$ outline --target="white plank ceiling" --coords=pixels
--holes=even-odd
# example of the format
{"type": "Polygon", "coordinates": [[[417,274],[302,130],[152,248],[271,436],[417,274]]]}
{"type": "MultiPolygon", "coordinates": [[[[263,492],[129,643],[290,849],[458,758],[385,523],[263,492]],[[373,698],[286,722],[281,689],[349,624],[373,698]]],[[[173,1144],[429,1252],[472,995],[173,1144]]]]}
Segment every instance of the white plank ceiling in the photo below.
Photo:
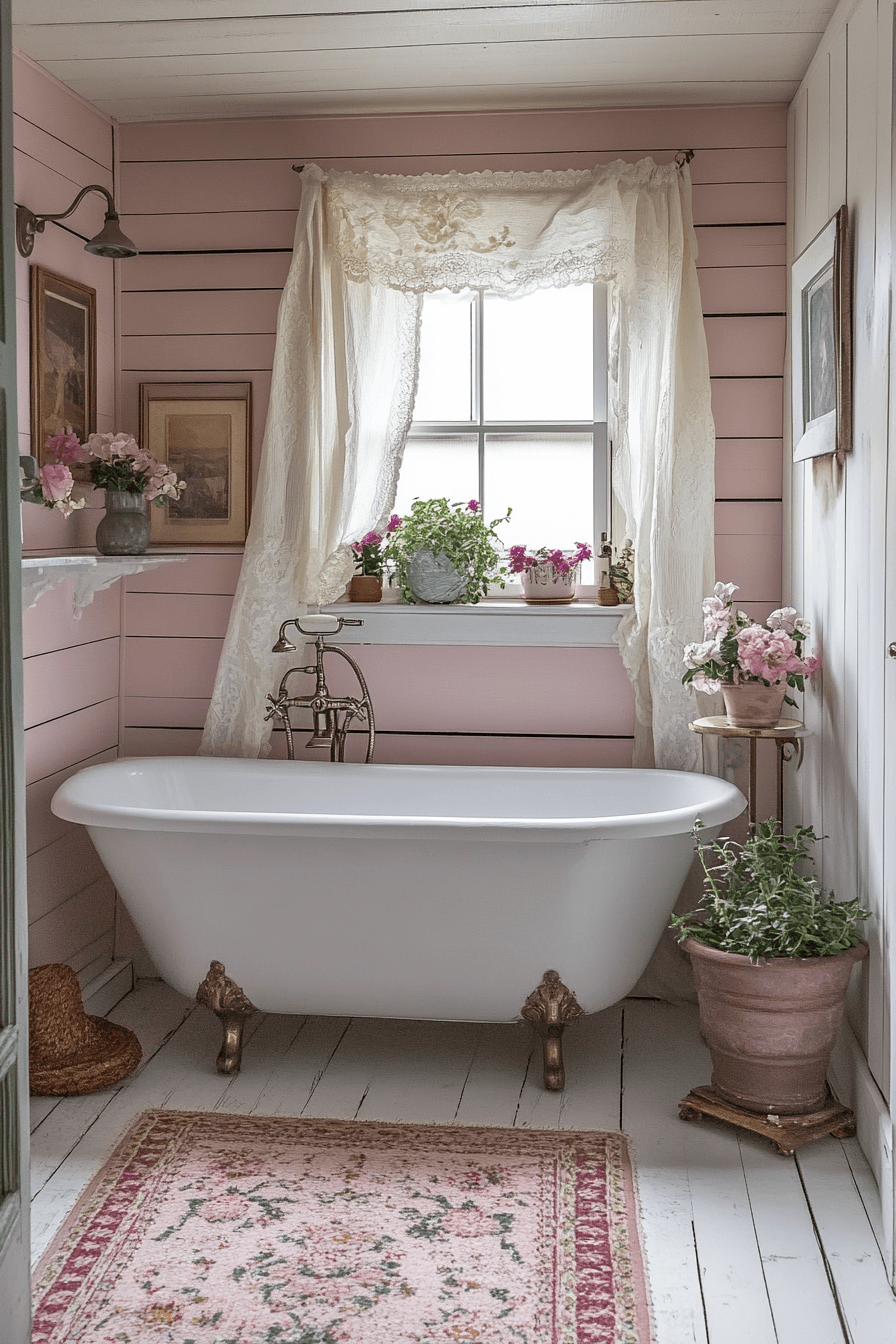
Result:
{"type": "Polygon", "coordinates": [[[595,3],[523,3],[513,0],[277,0],[130,0],[116,7],[105,0],[13,0],[14,38],[24,52],[99,108],[123,122],[346,113],[768,102],[790,102],[834,9],[836,0],[599,0],[595,3]]]}

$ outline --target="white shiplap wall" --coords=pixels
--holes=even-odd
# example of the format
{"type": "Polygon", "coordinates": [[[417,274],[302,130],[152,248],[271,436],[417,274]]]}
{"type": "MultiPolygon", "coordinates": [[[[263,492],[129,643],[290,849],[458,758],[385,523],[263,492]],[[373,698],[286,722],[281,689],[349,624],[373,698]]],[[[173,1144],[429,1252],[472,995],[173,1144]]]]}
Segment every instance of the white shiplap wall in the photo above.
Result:
{"type": "Polygon", "coordinates": [[[837,1083],[852,1090],[864,1145],[880,1182],[891,1245],[893,1232],[892,1128],[887,1101],[891,1089],[892,1015],[890,944],[894,925],[893,858],[888,856],[887,815],[893,812],[896,760],[892,760],[887,794],[886,754],[896,752],[896,722],[891,723],[896,665],[887,655],[887,640],[896,637],[896,626],[886,618],[896,602],[888,577],[896,535],[896,502],[887,499],[890,361],[891,184],[894,0],[843,0],[792,105],[789,120],[789,259],[798,256],[842,203],[850,207],[854,299],[854,450],[840,472],[830,459],[794,465],[789,475],[790,577],[786,587],[793,602],[811,620],[826,663],[817,688],[806,697],[806,721],[814,734],[807,740],[805,768],[794,777],[793,812],[826,837],[819,849],[823,881],[844,899],[856,895],[875,912],[865,931],[872,950],[848,1005],[854,1050],[841,1046],[837,1083]]]}

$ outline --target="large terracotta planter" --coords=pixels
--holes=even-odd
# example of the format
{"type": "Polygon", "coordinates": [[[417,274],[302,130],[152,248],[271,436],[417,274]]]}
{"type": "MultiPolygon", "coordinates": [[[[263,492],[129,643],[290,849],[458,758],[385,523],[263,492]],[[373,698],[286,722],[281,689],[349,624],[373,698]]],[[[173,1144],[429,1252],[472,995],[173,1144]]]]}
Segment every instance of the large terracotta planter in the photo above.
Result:
{"type": "Polygon", "coordinates": [[[755,964],[747,957],[710,948],[691,938],[684,945],[691,959],[699,1003],[701,1029],[713,1059],[712,1088],[721,1098],[752,1112],[785,1115],[805,1114],[822,1108],[827,1098],[826,1073],[842,1020],[846,992],[853,966],[869,954],[865,942],[832,957],[775,959],[755,964]]]}

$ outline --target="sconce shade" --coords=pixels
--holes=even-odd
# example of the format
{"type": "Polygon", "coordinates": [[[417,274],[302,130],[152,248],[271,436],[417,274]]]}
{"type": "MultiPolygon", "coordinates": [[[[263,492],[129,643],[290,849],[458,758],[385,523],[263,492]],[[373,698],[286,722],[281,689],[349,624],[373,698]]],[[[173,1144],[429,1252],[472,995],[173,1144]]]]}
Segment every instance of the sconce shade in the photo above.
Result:
{"type": "Polygon", "coordinates": [[[107,212],[104,226],[100,233],[85,244],[85,250],[95,255],[116,259],[124,259],[139,254],[135,244],[120,230],[118,214],[107,212]]]}
{"type": "Polygon", "coordinates": [[[85,244],[85,250],[95,255],[116,259],[122,259],[138,255],[138,250],[132,241],[123,234],[110,192],[99,184],[92,184],[82,189],[66,211],[56,214],[36,215],[24,205],[16,205],[16,243],[20,254],[26,257],[32,254],[36,233],[44,233],[46,222],[58,222],[70,216],[88,193],[94,192],[106,197],[107,207],[104,226],[100,233],[85,244]]]}

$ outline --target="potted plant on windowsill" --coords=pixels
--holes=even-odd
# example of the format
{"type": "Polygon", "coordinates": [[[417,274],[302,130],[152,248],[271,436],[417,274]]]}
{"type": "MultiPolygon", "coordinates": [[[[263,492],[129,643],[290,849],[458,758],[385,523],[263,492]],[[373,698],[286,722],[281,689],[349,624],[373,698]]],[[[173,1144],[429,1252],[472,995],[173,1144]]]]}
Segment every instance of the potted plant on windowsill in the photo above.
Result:
{"type": "Polygon", "coordinates": [[[350,601],[376,603],[382,600],[382,585],[385,561],[383,546],[386,536],[395,531],[401,524],[401,518],[393,513],[383,534],[371,530],[357,542],[350,543],[355,556],[355,563],[359,572],[351,578],[348,594],[350,601]]]}
{"type": "Polygon", "coordinates": [[[827,1099],[826,1073],[842,1020],[847,987],[854,965],[869,953],[856,927],[871,914],[855,899],[839,902],[812,877],[797,870],[809,858],[808,843],[816,839],[812,828],[798,826],[791,835],[781,834],[774,819],[762,822],[744,845],[730,840],[696,841],[704,875],[703,904],[694,912],[672,917],[672,925],[691,960],[697,990],[701,1028],[713,1059],[712,1090],[724,1101],[756,1114],[799,1115],[821,1110],[827,1099]]]}
{"type": "Polygon", "coordinates": [[[416,500],[397,528],[391,534],[382,553],[394,565],[403,602],[429,604],[476,603],[487,594],[489,585],[495,583],[503,587],[506,569],[502,564],[502,544],[496,528],[509,519],[511,511],[487,524],[477,500],[453,504],[443,497],[429,500],[416,500]]]}
{"type": "Polygon", "coordinates": [[[802,649],[810,628],[791,606],[772,612],[764,627],[734,607],[733,596],[738,587],[730,583],[715,583],[714,595],[703,600],[705,642],[688,644],[683,651],[687,669],[681,681],[709,694],[722,691],[729,725],[750,728],[773,727],[778,724],[784,703],[796,704],[786,693],[788,686],[803,692],[806,679],[820,668],[820,658],[805,655],[802,649]]]}
{"type": "Polygon", "coordinates": [[[581,563],[592,558],[592,550],[586,543],[578,542],[573,553],[565,554],[559,549],[542,548],[530,554],[524,545],[514,545],[509,548],[509,574],[521,576],[524,600],[528,603],[567,604],[576,600],[576,587],[581,563]]]}

